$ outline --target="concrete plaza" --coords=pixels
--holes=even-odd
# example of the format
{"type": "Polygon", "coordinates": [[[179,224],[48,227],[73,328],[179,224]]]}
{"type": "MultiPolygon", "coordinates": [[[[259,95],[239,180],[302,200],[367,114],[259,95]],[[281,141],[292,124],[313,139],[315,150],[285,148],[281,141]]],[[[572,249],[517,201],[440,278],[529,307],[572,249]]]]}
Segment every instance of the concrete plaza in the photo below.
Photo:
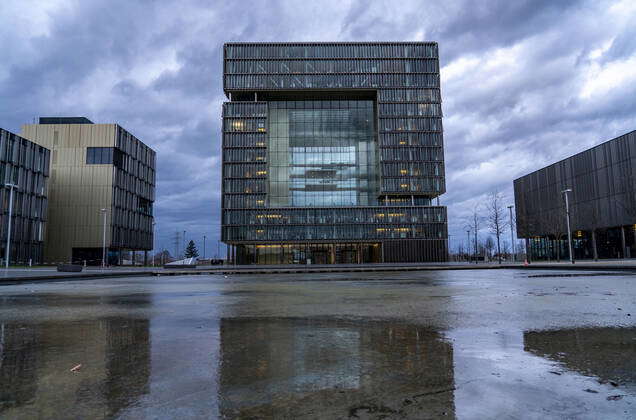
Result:
{"type": "Polygon", "coordinates": [[[0,374],[0,418],[60,418],[72,413],[81,418],[470,418],[633,418],[636,414],[636,277],[628,271],[601,271],[551,269],[462,270],[234,275],[142,276],[13,284],[0,286],[2,338],[0,374]]]}

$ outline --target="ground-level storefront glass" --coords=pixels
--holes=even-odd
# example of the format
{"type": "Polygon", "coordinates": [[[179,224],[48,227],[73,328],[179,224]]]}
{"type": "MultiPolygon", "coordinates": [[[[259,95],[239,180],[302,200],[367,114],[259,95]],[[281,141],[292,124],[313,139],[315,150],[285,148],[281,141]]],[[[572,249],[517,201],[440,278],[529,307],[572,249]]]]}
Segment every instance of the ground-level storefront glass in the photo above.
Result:
{"type": "MultiPolygon", "coordinates": [[[[594,258],[594,242],[596,242],[597,258],[602,259],[636,258],[636,226],[627,226],[602,229],[596,229],[594,239],[591,231],[573,231],[572,236],[572,243],[574,258],[578,260],[594,258]]],[[[532,260],[552,260],[569,259],[569,252],[567,240],[567,233],[558,238],[552,237],[534,237],[529,240],[530,253],[532,260]]]]}
{"type": "Polygon", "coordinates": [[[271,244],[237,245],[236,250],[236,264],[341,264],[376,263],[381,262],[381,247],[379,243],[312,243],[310,244],[271,244]]]}

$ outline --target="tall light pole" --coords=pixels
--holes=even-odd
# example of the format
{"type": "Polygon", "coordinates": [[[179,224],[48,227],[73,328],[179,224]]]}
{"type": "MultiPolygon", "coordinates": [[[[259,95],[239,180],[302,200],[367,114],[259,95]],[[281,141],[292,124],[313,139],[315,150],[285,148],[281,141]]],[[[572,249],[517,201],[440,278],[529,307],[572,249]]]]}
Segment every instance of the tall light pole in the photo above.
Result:
{"type": "Polygon", "coordinates": [[[509,205],[508,207],[510,215],[510,224],[511,244],[511,248],[513,257],[513,261],[516,261],[516,253],[514,240],[513,227],[513,217],[512,210],[514,206],[513,205],[509,205]]]}
{"type": "Polygon", "coordinates": [[[106,264],[106,221],[107,209],[103,207],[100,211],[102,212],[103,216],[103,241],[102,246],[103,250],[102,255],[102,268],[105,268],[106,264]]]}
{"type": "Polygon", "coordinates": [[[13,196],[13,190],[18,188],[18,186],[14,184],[7,183],[4,185],[10,189],[9,209],[8,216],[7,239],[6,249],[5,254],[5,268],[9,268],[10,252],[10,246],[12,223],[13,196]]]}
{"type": "Polygon", "coordinates": [[[184,252],[183,256],[185,259],[186,243],[186,230],[184,230],[183,233],[183,252],[184,252]]]}
{"type": "Polygon", "coordinates": [[[205,261],[206,249],[206,237],[204,234],[203,239],[203,258],[205,261]]]}
{"type": "Polygon", "coordinates": [[[573,191],[570,187],[562,191],[562,193],[565,194],[566,212],[566,215],[568,235],[569,258],[571,263],[574,264],[574,261],[572,249],[571,231],[570,224],[570,219],[569,204],[568,193],[573,191]]]}

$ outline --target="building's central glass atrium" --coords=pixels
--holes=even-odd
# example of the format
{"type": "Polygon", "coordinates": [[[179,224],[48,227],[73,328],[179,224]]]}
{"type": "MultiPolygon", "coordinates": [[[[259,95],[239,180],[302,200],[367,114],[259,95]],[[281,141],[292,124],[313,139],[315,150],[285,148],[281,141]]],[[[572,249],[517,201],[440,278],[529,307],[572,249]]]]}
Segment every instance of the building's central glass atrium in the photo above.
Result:
{"type": "Polygon", "coordinates": [[[374,105],[373,101],[275,101],[269,102],[268,130],[269,174],[269,206],[274,207],[355,206],[377,204],[377,189],[378,172],[374,105]]]}

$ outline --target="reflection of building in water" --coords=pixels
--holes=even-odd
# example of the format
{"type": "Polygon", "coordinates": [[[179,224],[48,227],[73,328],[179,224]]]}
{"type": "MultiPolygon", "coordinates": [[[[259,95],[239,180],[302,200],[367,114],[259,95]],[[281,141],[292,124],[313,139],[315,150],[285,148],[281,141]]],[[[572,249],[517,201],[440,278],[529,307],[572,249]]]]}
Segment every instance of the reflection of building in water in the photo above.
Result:
{"type": "Polygon", "coordinates": [[[636,328],[582,328],[545,331],[532,331],[524,332],[524,350],[545,358],[560,362],[565,368],[590,376],[594,376],[606,380],[613,380],[623,384],[629,384],[636,385],[636,328]]]}
{"type": "Polygon", "coordinates": [[[113,416],[120,410],[135,402],[141,395],[147,392],[150,367],[149,320],[143,320],[116,318],[112,319],[72,322],[45,322],[37,324],[3,324],[0,339],[0,417],[51,418],[75,417],[80,418],[101,418],[113,416]],[[80,370],[74,373],[69,370],[78,364],[82,365],[80,370]]]}
{"type": "Polygon", "coordinates": [[[318,412],[327,417],[347,416],[351,410],[384,410],[388,413],[423,411],[438,415],[454,416],[454,382],[452,345],[444,340],[439,333],[418,326],[380,322],[364,322],[337,320],[275,319],[243,319],[221,319],[220,405],[222,415],[231,418],[237,416],[275,417],[296,416],[318,412]]]}

